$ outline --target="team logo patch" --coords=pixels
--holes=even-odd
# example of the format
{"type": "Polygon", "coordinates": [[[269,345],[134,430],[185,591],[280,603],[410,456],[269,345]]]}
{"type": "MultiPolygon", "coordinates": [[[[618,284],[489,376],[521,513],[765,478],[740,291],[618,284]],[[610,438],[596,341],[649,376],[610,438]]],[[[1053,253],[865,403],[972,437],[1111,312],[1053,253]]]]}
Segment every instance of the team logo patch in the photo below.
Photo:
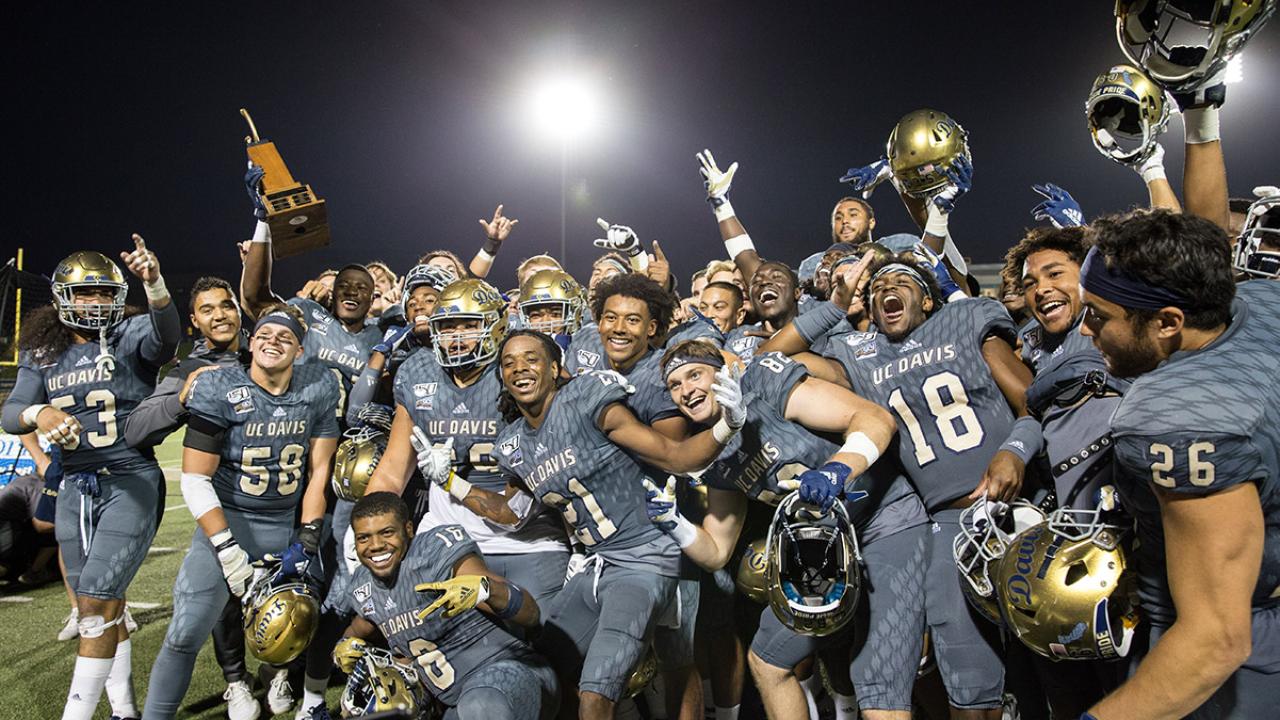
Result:
{"type": "Polygon", "coordinates": [[[520,448],[519,436],[514,436],[501,442],[499,446],[499,450],[507,459],[512,466],[522,464],[522,452],[520,448]]]}
{"type": "Polygon", "coordinates": [[[1041,343],[1041,327],[1035,327],[1028,330],[1025,335],[1024,344],[1032,346],[1039,346],[1041,343]]]}
{"type": "Polygon", "coordinates": [[[353,595],[357,602],[363,603],[369,599],[371,595],[371,583],[366,583],[353,590],[353,595]]]}
{"type": "Polygon", "coordinates": [[[311,315],[314,321],[318,323],[324,323],[327,319],[327,314],[322,311],[313,309],[311,312],[311,315]]]}
{"type": "Polygon", "coordinates": [[[308,329],[308,333],[315,333],[323,336],[327,335],[327,325],[319,322],[311,325],[308,329]]]}
{"type": "Polygon", "coordinates": [[[415,399],[415,408],[419,410],[425,410],[429,411],[434,409],[434,397],[425,397],[415,399]]]}
{"type": "Polygon", "coordinates": [[[372,616],[375,612],[375,608],[371,598],[363,602],[360,610],[360,614],[367,617],[372,616]]]}
{"type": "Polygon", "coordinates": [[[250,389],[244,386],[240,386],[228,391],[226,394],[227,401],[232,404],[240,403],[250,398],[250,389]]]}
{"type": "Polygon", "coordinates": [[[413,385],[413,391],[415,396],[421,398],[436,395],[438,384],[434,382],[429,383],[421,383],[413,385]]]}
{"type": "Polygon", "coordinates": [[[576,352],[576,357],[579,364],[590,367],[595,367],[600,359],[600,354],[583,349],[578,349],[576,352]]]}

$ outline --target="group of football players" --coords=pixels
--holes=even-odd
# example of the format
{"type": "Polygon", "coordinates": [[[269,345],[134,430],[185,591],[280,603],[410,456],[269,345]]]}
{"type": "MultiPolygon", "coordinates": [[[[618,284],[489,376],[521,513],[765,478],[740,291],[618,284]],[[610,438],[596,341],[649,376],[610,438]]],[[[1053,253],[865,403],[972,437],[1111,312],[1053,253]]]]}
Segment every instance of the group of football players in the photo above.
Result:
{"type": "Polygon", "coordinates": [[[1088,222],[1068,192],[1046,183],[1034,227],[1007,253],[999,299],[981,297],[947,224],[974,180],[967,133],[944,112],[915,110],[893,127],[884,157],[841,178],[853,191],[832,209],[830,245],[795,268],[761,256],[728,197],[739,165],[721,168],[708,149],[696,157],[727,257],[695,273],[684,297],[658,243],[647,253],[633,229],[601,220],[600,254],[585,285],[545,254],[524,260],[506,294],[488,273],[517,223],[498,206],[470,263],[444,249],[426,253],[402,278],[380,262],[328,270],[286,301],[272,290],[272,239],[257,166],[244,178],[257,220],[253,239],[240,245],[240,286],[208,276],[190,288],[189,319],[200,339],[163,377],[183,330],[154,253],[139,236],[119,260],[144,286],[148,308],[126,307],[127,277],[106,254],[82,250],[62,261],[51,276],[54,302],[24,320],[18,381],[3,407],[3,426],[34,451],[50,443],[61,467],[45,477],[80,646],[62,718],[92,718],[105,689],[113,718],[174,718],[182,707],[201,646],[212,635],[232,720],[260,717],[244,653],[258,658],[269,711],[311,718],[393,711],[406,718],[638,717],[751,717],[756,700],[770,719],[818,718],[817,697],[829,697],[835,717],[1266,718],[1280,703],[1280,283],[1280,189],[1260,187],[1253,202],[1229,202],[1219,129],[1225,66],[1275,9],[1275,0],[1117,3],[1118,37],[1131,62],[1099,75],[1086,109],[1097,150],[1141,175],[1152,206],[1088,222]],[[134,698],[126,594],[164,514],[165,480],[151,448],[183,427],[181,493],[198,526],[173,586],[173,612],[140,709],[134,698]],[[872,192],[888,180],[920,229],[876,239],[872,192]],[[1184,118],[1186,150],[1182,199],[1166,179],[1160,138],[1174,105],[1184,118]],[[1179,22],[1208,32],[1202,54],[1165,44],[1179,22]],[[340,708],[325,707],[325,687],[345,676],[340,708]]]}

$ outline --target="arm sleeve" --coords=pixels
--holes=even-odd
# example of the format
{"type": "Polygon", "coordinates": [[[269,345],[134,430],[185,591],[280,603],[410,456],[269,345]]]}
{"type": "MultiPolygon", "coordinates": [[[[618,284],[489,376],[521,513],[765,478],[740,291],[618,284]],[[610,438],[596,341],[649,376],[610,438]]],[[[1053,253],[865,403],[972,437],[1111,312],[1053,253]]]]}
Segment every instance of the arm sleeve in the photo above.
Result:
{"type": "Polygon", "coordinates": [[[845,317],[845,312],[836,305],[830,302],[823,302],[817,308],[803,315],[798,316],[792,323],[803,339],[811,345],[820,337],[840,323],[845,317]]]}
{"type": "Polygon", "coordinates": [[[189,375],[193,370],[208,363],[197,360],[185,360],[172,370],[157,386],[156,390],[131,411],[124,423],[124,431],[127,444],[134,447],[157,445],[186,421],[187,410],[179,400],[179,394],[189,375]]]}
{"type": "Polygon", "coordinates": [[[221,453],[227,428],[215,421],[197,414],[192,414],[189,419],[187,429],[184,435],[183,446],[217,455],[221,453]]]}
{"type": "Polygon", "coordinates": [[[375,369],[366,364],[360,375],[355,380],[348,396],[345,422],[349,426],[357,425],[357,418],[361,409],[368,403],[373,402],[383,371],[375,369]]]}
{"type": "Polygon", "coordinates": [[[172,359],[181,340],[182,331],[181,322],[175,301],[172,297],[169,303],[162,309],[150,309],[151,331],[143,337],[139,350],[140,357],[150,365],[159,368],[172,359]]]}
{"type": "Polygon", "coordinates": [[[13,389],[6,400],[0,413],[0,424],[5,432],[16,435],[25,434],[33,429],[24,426],[21,419],[22,412],[32,405],[45,402],[47,398],[42,377],[39,372],[25,364],[20,365],[13,389]]]}

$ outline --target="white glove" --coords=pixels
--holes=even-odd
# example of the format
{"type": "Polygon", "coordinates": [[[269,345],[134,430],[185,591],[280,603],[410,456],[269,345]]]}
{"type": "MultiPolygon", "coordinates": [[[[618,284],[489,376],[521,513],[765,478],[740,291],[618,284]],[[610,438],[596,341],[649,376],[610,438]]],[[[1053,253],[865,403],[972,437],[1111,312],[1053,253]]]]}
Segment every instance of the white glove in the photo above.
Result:
{"type": "Polygon", "coordinates": [[[677,507],[676,488],[677,482],[675,476],[669,476],[663,489],[659,490],[655,485],[646,478],[641,479],[646,490],[647,514],[651,522],[661,530],[671,536],[683,550],[697,539],[697,529],[686,519],[681,516],[677,507]]]}
{"type": "Polygon", "coordinates": [[[601,218],[597,218],[597,223],[606,234],[606,238],[593,240],[593,244],[597,247],[602,249],[622,252],[631,258],[644,254],[639,240],[635,233],[629,226],[613,225],[601,218]]]}
{"type": "Polygon", "coordinates": [[[570,557],[567,565],[565,577],[565,584],[573,577],[583,570],[586,564],[588,559],[584,553],[573,552],[570,557]]]}
{"type": "Polygon", "coordinates": [[[452,436],[442,444],[433,446],[421,428],[415,426],[412,431],[410,440],[417,454],[417,464],[424,478],[436,484],[460,502],[464,500],[471,490],[471,484],[457,475],[453,471],[454,452],[453,447],[454,440],[452,436]]]}
{"type": "Polygon", "coordinates": [[[731,364],[718,369],[712,389],[715,393],[715,399],[722,412],[722,419],[734,433],[745,424],[747,417],[747,410],[743,397],[740,383],[742,375],[741,365],[731,364]]]}
{"type": "Polygon", "coordinates": [[[1133,166],[1133,168],[1142,178],[1145,184],[1157,180],[1166,179],[1166,174],[1164,166],[1164,150],[1162,144],[1156,143],[1152,154],[1145,160],[1133,166]]]}
{"type": "Polygon", "coordinates": [[[707,200],[711,205],[718,222],[736,216],[727,196],[735,173],[738,168],[738,162],[733,162],[724,172],[719,169],[710,150],[705,148],[701,153],[696,153],[707,194],[707,200]]]}
{"type": "Polygon", "coordinates": [[[354,574],[360,565],[358,556],[356,550],[353,527],[348,526],[343,537],[343,558],[348,570],[349,574],[354,574]]]}
{"type": "Polygon", "coordinates": [[[255,574],[248,554],[237,544],[229,528],[216,533],[210,539],[217,553],[223,574],[231,592],[239,599],[243,598],[252,584],[255,574]]]}

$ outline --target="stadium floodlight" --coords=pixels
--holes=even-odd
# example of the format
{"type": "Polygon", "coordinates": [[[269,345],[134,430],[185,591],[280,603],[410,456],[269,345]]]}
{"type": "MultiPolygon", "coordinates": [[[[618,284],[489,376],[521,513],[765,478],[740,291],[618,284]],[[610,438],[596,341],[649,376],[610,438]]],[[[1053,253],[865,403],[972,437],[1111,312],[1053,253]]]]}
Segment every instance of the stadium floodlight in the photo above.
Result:
{"type": "Polygon", "coordinates": [[[566,73],[551,75],[531,84],[528,106],[528,115],[532,122],[533,128],[542,138],[553,139],[559,144],[561,164],[561,221],[560,260],[562,264],[566,262],[566,208],[568,156],[571,144],[581,143],[598,124],[600,102],[589,82],[583,76],[566,73]]]}

